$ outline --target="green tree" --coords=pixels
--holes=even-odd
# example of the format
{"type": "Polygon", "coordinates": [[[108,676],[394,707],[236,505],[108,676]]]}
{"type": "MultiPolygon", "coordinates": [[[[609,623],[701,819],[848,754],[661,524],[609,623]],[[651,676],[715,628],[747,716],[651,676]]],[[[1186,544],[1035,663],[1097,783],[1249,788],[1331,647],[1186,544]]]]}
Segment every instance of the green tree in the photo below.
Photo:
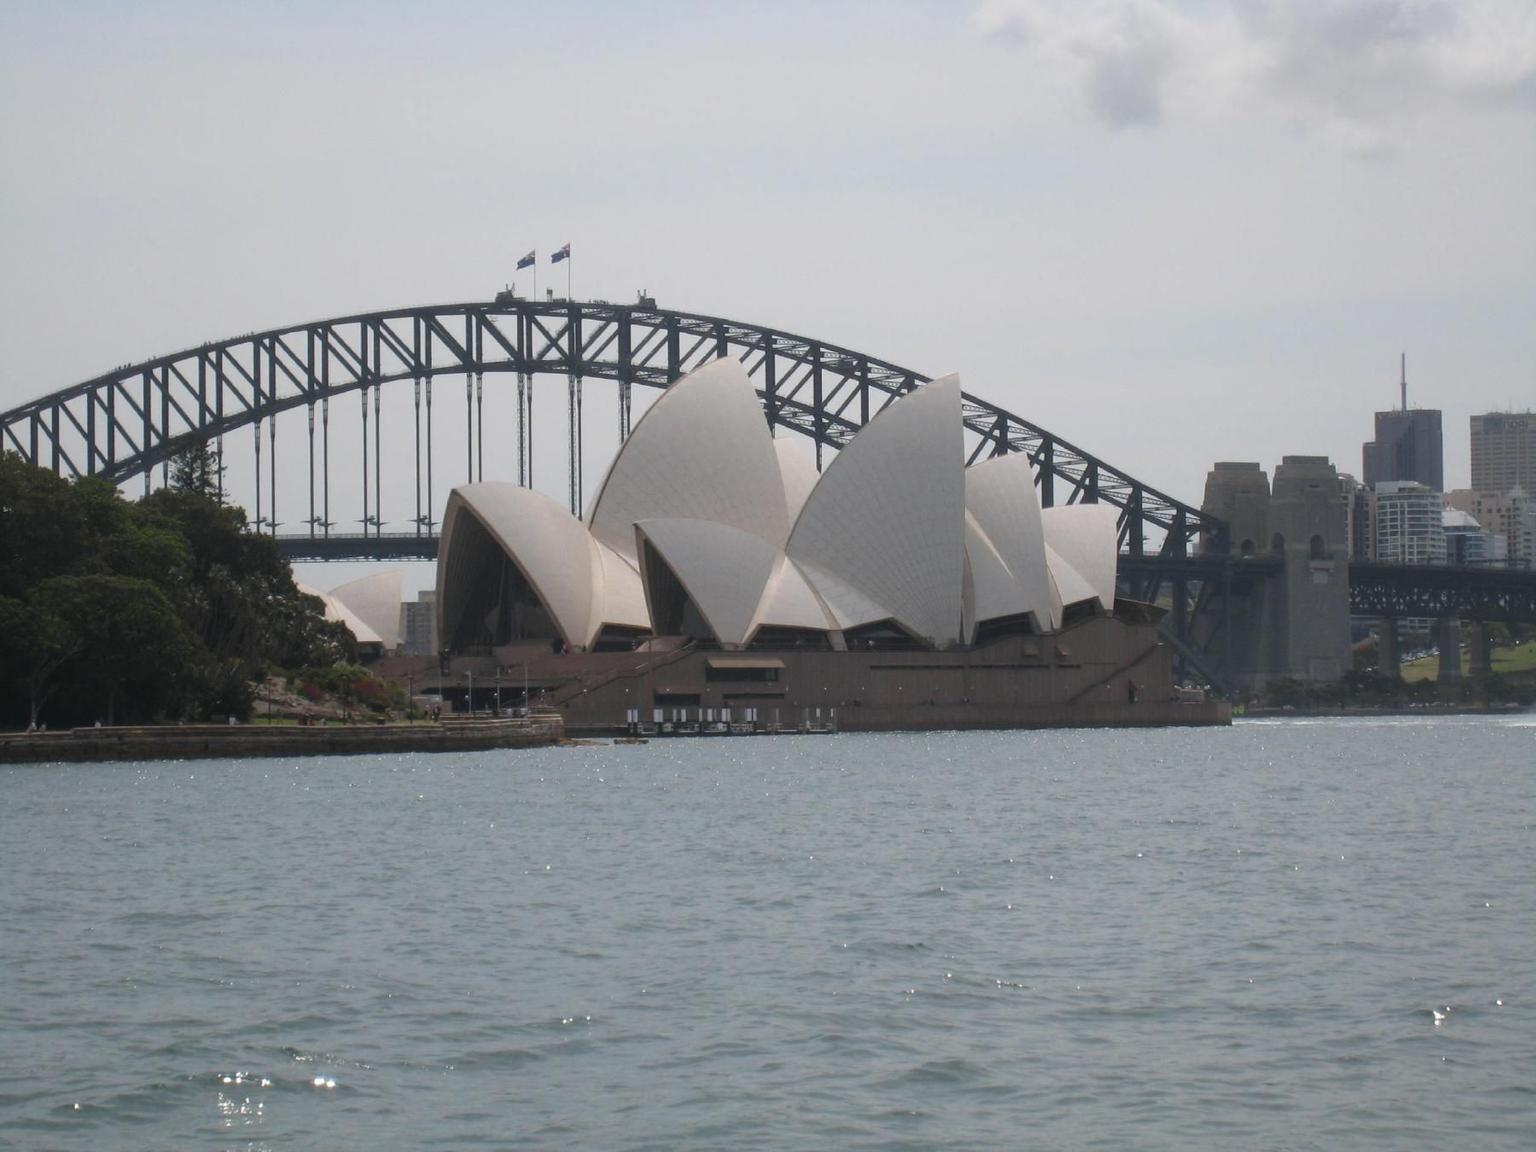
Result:
{"type": "Polygon", "coordinates": [[[170,473],[171,484],[176,490],[194,493],[221,503],[223,498],[222,482],[224,469],[208,441],[198,439],[190,442],[172,457],[170,473]]]}
{"type": "Polygon", "coordinates": [[[42,709],[57,686],[61,667],[82,649],[84,640],[61,619],[42,605],[29,604],[13,598],[0,595],[0,687],[26,700],[26,721],[35,727],[40,721],[42,709]]]}
{"type": "Polygon", "coordinates": [[[30,600],[35,609],[62,622],[78,642],[68,658],[67,711],[79,721],[102,717],[109,724],[119,720],[144,721],[182,716],[195,699],[195,685],[203,669],[200,651],[165,595],[148,581],[123,576],[58,576],[38,584],[30,600]]]}
{"type": "Polygon", "coordinates": [[[39,581],[53,575],[82,571],[94,561],[96,551],[91,542],[93,522],[98,531],[106,509],[99,484],[82,494],[73,485],[45,469],[31,465],[13,453],[0,454],[0,594],[20,598],[39,581]]]}
{"type": "Polygon", "coordinates": [[[255,682],[272,667],[324,666],[352,657],[353,639],[343,626],[325,620],[321,603],[297,592],[289,566],[270,537],[249,532],[243,511],[219,502],[217,463],[205,444],[189,444],[176,458],[176,484],[130,504],[112,484],[90,477],[68,482],[11,454],[0,453],[0,623],[0,720],[19,720],[49,702],[49,711],[85,722],[103,713],[145,719],[163,715],[249,713],[255,682]]]}

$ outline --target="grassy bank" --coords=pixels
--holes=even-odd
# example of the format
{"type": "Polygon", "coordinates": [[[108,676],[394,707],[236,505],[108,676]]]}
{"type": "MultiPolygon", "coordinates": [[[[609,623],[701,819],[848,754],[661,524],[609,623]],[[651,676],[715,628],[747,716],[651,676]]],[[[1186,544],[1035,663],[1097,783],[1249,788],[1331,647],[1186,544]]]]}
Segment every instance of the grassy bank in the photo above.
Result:
{"type": "MultiPolygon", "coordinates": [[[[1517,645],[1498,645],[1491,652],[1492,673],[1503,676],[1536,677],[1536,641],[1526,641],[1517,645]]],[[[1436,679],[1439,669],[1439,655],[1430,655],[1401,665],[1402,680],[1408,683],[1436,679]]],[[[1460,653],[1462,675],[1470,675],[1470,648],[1464,645],[1460,653]]]]}

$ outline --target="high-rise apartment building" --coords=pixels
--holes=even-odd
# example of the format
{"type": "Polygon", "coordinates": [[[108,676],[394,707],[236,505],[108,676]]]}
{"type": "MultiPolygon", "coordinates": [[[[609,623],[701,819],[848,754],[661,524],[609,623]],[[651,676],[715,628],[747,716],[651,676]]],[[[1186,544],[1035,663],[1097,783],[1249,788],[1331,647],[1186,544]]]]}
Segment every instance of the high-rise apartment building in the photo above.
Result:
{"type": "Polygon", "coordinates": [[[1445,563],[1447,556],[1441,493],[1414,481],[1382,481],[1375,486],[1371,500],[1370,521],[1372,537],[1372,559],[1384,562],[1420,565],[1445,563]]]}
{"type": "Polygon", "coordinates": [[[1496,413],[1471,416],[1471,488],[1480,492],[1503,494],[1518,486],[1528,493],[1536,493],[1536,413],[1496,413]]]}
{"type": "Polygon", "coordinates": [[[1413,481],[1437,492],[1443,491],[1442,412],[1437,409],[1409,409],[1407,402],[1405,358],[1401,386],[1402,408],[1375,413],[1375,439],[1363,445],[1363,484],[1372,489],[1382,482],[1413,481]]]}

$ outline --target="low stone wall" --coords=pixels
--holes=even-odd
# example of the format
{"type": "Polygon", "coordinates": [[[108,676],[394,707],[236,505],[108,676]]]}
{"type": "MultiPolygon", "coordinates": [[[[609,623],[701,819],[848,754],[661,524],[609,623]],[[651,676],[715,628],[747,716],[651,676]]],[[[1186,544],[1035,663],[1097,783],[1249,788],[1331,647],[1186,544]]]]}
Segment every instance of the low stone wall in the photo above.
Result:
{"type": "Polygon", "coordinates": [[[935,706],[914,705],[902,709],[862,708],[842,709],[836,714],[839,731],[893,731],[1118,727],[1223,726],[1231,723],[1231,705],[1213,700],[1193,702],[1172,701],[1125,703],[1103,702],[1030,706],[1026,708],[992,707],[981,705],[935,706]]]}
{"type": "Polygon", "coordinates": [[[0,736],[0,763],[22,763],[262,757],[361,754],[388,752],[439,752],[544,746],[559,743],[564,737],[563,719],[552,715],[521,719],[460,720],[433,724],[276,726],[251,725],[191,725],[94,728],[0,736]]]}

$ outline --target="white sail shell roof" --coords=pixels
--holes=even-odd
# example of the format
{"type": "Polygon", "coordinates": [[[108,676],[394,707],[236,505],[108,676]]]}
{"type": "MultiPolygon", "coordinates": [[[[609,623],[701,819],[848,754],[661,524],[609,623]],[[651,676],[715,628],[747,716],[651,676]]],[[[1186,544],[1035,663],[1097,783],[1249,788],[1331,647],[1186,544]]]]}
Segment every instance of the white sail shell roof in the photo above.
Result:
{"type": "Polygon", "coordinates": [[[788,523],[793,524],[820,478],[813,457],[799,441],[799,437],[780,436],[772,440],[779,463],[785,498],[788,523]]]}
{"type": "MultiPolygon", "coordinates": [[[[982,622],[1031,614],[1043,630],[1060,628],[1064,607],[1090,600],[1112,609],[1115,594],[1117,511],[1103,504],[1040,510],[1027,455],[1013,453],[965,468],[959,378],[946,376],[896,399],[853,438],[819,476],[802,444],[771,437],[750,381],[740,362],[720,359],[678,381],[653,405],[621,449],[583,523],[546,495],[514,484],[493,482],[455,487],[445,510],[437,596],[440,635],[506,635],[508,621],[499,591],[478,586],[497,548],[517,568],[544,611],[518,616],[538,635],[556,634],[574,648],[589,647],[605,627],[655,628],[639,558],[643,546],[669,567],[721,645],[744,646],[764,627],[840,631],[888,620],[936,648],[972,640],[982,622]],[[484,621],[449,617],[494,604],[484,621]]],[[[366,643],[385,643],[398,626],[399,574],[387,573],[339,588],[363,610],[354,612],[336,596],[317,595],[366,643]]]]}
{"type": "Polygon", "coordinates": [[[324,618],[329,621],[342,623],[352,634],[358,644],[383,644],[383,638],[363,620],[343,603],[334,596],[303,583],[295,581],[295,586],[300,593],[318,598],[322,602],[324,609],[324,618]]]}
{"type": "Polygon", "coordinates": [[[589,537],[593,555],[593,614],[583,643],[589,645],[607,625],[643,630],[651,628],[651,623],[640,575],[636,568],[612,549],[589,537]]]}
{"type": "Polygon", "coordinates": [[[398,568],[369,575],[333,588],[330,595],[342,603],[374,632],[389,651],[395,649],[400,643],[400,613],[402,594],[403,573],[398,568]]]}
{"type": "Polygon", "coordinates": [[[974,516],[967,512],[965,522],[966,596],[964,626],[967,639],[973,638],[976,625],[982,621],[1020,614],[1025,611],[1016,580],[992,542],[980,528],[974,516]]]}
{"type": "Polygon", "coordinates": [[[764,588],[773,570],[780,550],[759,537],[719,523],[685,519],[651,519],[636,523],[637,538],[647,539],[681,583],[722,646],[739,647],[748,641],[764,588]]]}
{"type": "Polygon", "coordinates": [[[1096,599],[1091,585],[1069,564],[1047,545],[1046,549],[1051,597],[1051,610],[1054,627],[1059,627],[1065,606],[1096,599]]]}
{"type": "Polygon", "coordinates": [[[1043,509],[1041,513],[1045,544],[1055,556],[1051,560],[1053,574],[1064,605],[1085,599],[1097,599],[1104,609],[1113,610],[1116,593],[1116,571],[1118,555],[1118,509],[1109,504],[1080,504],[1043,509]],[[1086,586],[1088,594],[1082,595],[1082,586],[1086,586]]]}
{"type": "Polygon", "coordinates": [[[647,519],[674,518],[714,521],[758,536],[774,547],[781,547],[789,529],[779,461],[755,390],[741,362],[727,358],[711,362],[673,383],[645,413],[621,448],[593,504],[589,527],[595,538],[632,562],[636,558],[635,523],[647,519]]]}
{"type": "Polygon", "coordinates": [[[1002,611],[984,611],[978,604],[977,619],[1033,613],[1038,627],[1051,630],[1059,625],[1059,617],[1051,614],[1051,591],[1044,547],[1044,533],[1032,466],[1026,453],[1008,453],[971,466],[966,473],[966,504],[978,527],[996,551],[1011,577],[1012,593],[993,603],[1002,611]]]}
{"type": "Polygon", "coordinates": [[[845,628],[866,621],[871,603],[914,635],[938,647],[960,642],[963,623],[963,591],[965,480],[959,379],[951,374],[902,396],[881,412],[841,450],[807,500],[792,531],[787,550],[845,628]]]}
{"type": "Polygon", "coordinates": [[[833,631],[839,627],[798,566],[781,553],[776,559],[775,568],[764,590],[756,616],[754,631],[762,627],[794,628],[821,631],[833,631]]]}
{"type": "MultiPolygon", "coordinates": [[[[444,520],[439,555],[438,589],[444,589],[448,566],[456,562],[453,537],[465,515],[479,522],[520,570],[548,612],[560,636],[573,647],[589,643],[594,603],[593,559],[585,526],[554,500],[533,489],[506,482],[484,482],[455,487],[450,493],[444,520]]],[[[444,610],[443,597],[439,595],[439,612],[444,610]]]]}

